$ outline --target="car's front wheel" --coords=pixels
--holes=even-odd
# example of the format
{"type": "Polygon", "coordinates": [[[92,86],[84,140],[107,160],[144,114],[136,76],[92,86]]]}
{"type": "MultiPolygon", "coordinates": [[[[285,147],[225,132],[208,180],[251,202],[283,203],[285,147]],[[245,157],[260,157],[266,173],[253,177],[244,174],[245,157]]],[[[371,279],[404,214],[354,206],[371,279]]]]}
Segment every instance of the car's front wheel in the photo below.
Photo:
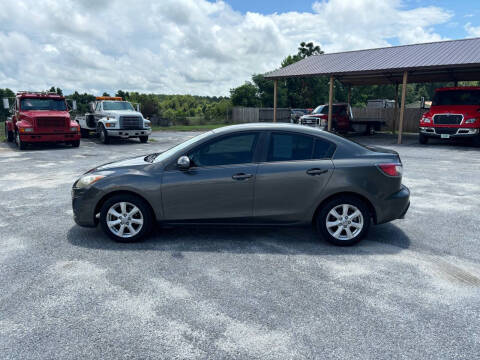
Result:
{"type": "Polygon", "coordinates": [[[353,196],[339,196],[329,201],[323,205],[317,215],[316,221],[317,229],[327,241],[336,245],[345,246],[349,246],[357,243],[367,234],[371,220],[371,215],[368,207],[363,200],[353,196]]]}
{"type": "Polygon", "coordinates": [[[102,206],[100,213],[100,223],[103,230],[109,237],[118,242],[135,242],[140,240],[151,232],[153,225],[153,216],[147,203],[139,197],[128,194],[116,195],[107,200],[102,206]]]}

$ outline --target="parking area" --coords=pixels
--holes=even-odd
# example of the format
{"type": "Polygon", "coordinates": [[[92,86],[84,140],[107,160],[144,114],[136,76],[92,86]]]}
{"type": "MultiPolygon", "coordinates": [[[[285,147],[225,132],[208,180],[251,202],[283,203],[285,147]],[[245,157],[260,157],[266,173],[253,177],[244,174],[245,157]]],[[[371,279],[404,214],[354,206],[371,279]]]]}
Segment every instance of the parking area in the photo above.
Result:
{"type": "Polygon", "coordinates": [[[188,132],[156,132],[149,143],[141,144],[136,140],[115,142],[108,146],[86,139],[78,149],[65,146],[41,147],[20,152],[12,144],[0,143],[0,352],[3,359],[63,358],[134,358],[223,359],[227,358],[290,359],[332,358],[345,359],[374,358],[474,359],[480,351],[480,149],[463,145],[437,142],[426,146],[419,145],[416,137],[404,136],[404,145],[394,145],[396,138],[384,135],[355,138],[360,142],[392,148],[400,153],[404,166],[404,184],[411,189],[411,206],[406,219],[371,228],[369,236],[357,246],[346,248],[335,247],[318,238],[311,228],[269,229],[159,229],[144,242],[136,244],[113,243],[98,229],[79,228],[72,220],[70,190],[73,183],[81,174],[99,164],[130,156],[161,151],[194,135],[188,132]]]}

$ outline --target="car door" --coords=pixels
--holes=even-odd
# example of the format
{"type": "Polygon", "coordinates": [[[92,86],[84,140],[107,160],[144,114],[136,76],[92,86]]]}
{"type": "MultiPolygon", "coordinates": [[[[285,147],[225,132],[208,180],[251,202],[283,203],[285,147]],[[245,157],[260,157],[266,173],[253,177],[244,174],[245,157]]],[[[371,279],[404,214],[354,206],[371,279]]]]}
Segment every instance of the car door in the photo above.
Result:
{"type": "Polygon", "coordinates": [[[290,132],[272,132],[269,137],[269,142],[266,148],[267,153],[263,162],[259,164],[255,184],[254,217],[256,221],[261,223],[284,222],[295,222],[308,221],[305,217],[310,213],[312,208],[317,206],[320,197],[334,170],[334,166],[331,157],[335,149],[335,144],[318,137],[305,134],[290,132]]]}
{"type": "Polygon", "coordinates": [[[164,172],[162,183],[162,200],[165,220],[169,221],[194,220],[207,220],[236,221],[253,217],[253,200],[254,182],[258,166],[255,162],[257,145],[259,141],[260,133],[251,131],[222,136],[202,144],[187,153],[192,165],[190,169],[184,170],[173,168],[164,172]]]}

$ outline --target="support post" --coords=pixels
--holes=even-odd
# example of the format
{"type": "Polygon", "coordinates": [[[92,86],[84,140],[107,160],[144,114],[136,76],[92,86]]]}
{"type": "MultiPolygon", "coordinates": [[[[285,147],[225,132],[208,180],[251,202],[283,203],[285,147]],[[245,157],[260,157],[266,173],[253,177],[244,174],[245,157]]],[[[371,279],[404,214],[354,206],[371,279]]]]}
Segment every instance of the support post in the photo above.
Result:
{"type": "Polygon", "coordinates": [[[277,122],[277,89],[278,81],[276,78],[274,81],[274,97],[273,120],[274,123],[277,122]]]}
{"type": "Polygon", "coordinates": [[[330,78],[329,95],[329,99],[328,118],[328,131],[331,131],[332,127],[332,123],[333,105],[333,96],[334,80],[334,76],[331,76],[330,78]]]}
{"type": "Polygon", "coordinates": [[[347,102],[348,108],[350,108],[351,102],[351,86],[349,83],[348,87],[347,96],[347,102]]]}
{"type": "Polygon", "coordinates": [[[408,78],[408,72],[404,71],[403,77],[402,88],[401,102],[400,115],[399,121],[398,138],[397,143],[400,144],[402,143],[402,138],[403,126],[405,110],[406,90],[408,78]]]}
{"type": "Polygon", "coordinates": [[[398,104],[399,100],[399,96],[398,92],[399,88],[399,84],[397,83],[395,83],[395,99],[394,112],[392,122],[392,133],[394,136],[396,132],[396,128],[399,114],[398,113],[399,108],[398,104]]]}

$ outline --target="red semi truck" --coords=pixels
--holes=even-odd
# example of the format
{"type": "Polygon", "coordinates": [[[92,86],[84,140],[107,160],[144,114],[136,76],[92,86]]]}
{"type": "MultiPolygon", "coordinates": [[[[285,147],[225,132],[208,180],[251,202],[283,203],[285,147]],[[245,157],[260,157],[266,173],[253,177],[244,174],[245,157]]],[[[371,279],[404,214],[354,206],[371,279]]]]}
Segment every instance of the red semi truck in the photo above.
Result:
{"type": "Polygon", "coordinates": [[[476,146],[480,146],[480,87],[445,87],[436,90],[430,109],[424,114],[420,120],[419,129],[419,143],[426,144],[430,138],[447,139],[458,139],[467,138],[471,139],[476,146]]]}
{"type": "Polygon", "coordinates": [[[11,115],[5,123],[5,131],[8,141],[15,141],[19,149],[24,150],[27,144],[45,142],[60,142],[70,144],[74,147],[80,146],[80,127],[75,121],[71,120],[66,101],[64,97],[55,93],[39,92],[18,92],[10,109],[11,115]]]}

